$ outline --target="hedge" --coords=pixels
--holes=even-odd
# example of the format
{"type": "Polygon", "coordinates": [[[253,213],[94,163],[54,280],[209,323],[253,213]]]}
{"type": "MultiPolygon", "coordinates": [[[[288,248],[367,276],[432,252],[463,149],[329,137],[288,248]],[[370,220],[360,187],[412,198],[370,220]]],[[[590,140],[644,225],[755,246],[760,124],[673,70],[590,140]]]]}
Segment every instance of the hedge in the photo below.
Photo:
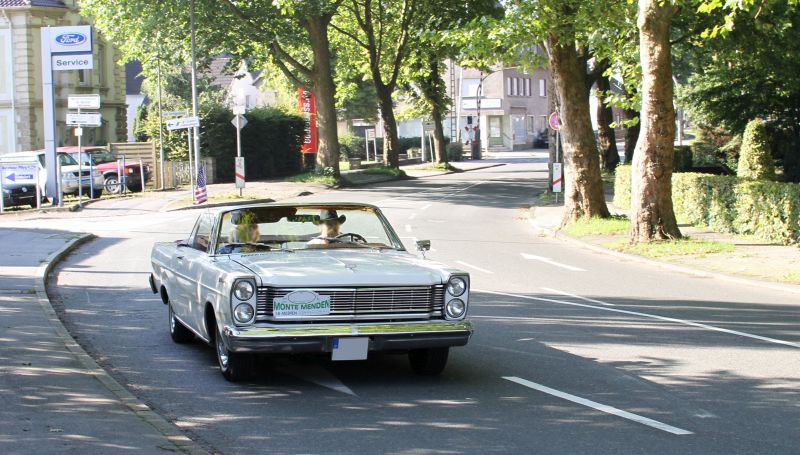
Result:
{"type": "MultiPolygon", "coordinates": [[[[248,123],[241,131],[241,143],[242,155],[245,159],[245,173],[248,181],[253,181],[296,174],[302,171],[302,157],[300,151],[300,145],[305,133],[305,119],[299,115],[287,113],[276,108],[256,108],[247,112],[246,116],[248,123]]],[[[223,108],[217,108],[203,116],[204,126],[201,136],[201,150],[203,154],[216,157],[217,181],[231,183],[234,179],[234,172],[236,152],[236,129],[231,123],[233,116],[230,110],[223,108]]]]}
{"type": "MultiPolygon", "coordinates": [[[[697,225],[706,225],[717,231],[739,234],[749,234],[773,242],[787,244],[800,244],[800,184],[758,180],[742,179],[737,177],[692,173],[675,173],[672,178],[673,192],[673,204],[676,216],[679,222],[697,225]]],[[[614,206],[630,209],[630,166],[619,166],[616,172],[614,206]]]]}

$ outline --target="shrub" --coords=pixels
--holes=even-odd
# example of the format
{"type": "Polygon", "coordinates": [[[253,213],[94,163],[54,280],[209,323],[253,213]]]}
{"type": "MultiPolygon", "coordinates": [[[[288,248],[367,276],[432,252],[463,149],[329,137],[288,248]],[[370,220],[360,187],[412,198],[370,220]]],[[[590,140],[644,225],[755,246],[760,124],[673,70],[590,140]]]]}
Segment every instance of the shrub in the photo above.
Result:
{"type": "Polygon", "coordinates": [[[448,161],[461,161],[463,153],[463,146],[459,143],[450,143],[446,146],[446,150],[448,161]]]}
{"type": "Polygon", "coordinates": [[[700,141],[696,141],[691,145],[692,155],[692,162],[693,166],[702,167],[710,167],[719,166],[723,161],[720,157],[722,154],[718,148],[712,144],[700,141]]]}
{"type": "Polygon", "coordinates": [[[687,146],[676,146],[674,149],[673,172],[687,172],[691,171],[693,163],[691,147],[687,146]]]}
{"type": "Polygon", "coordinates": [[[758,179],[774,179],[775,171],[765,127],[763,121],[756,119],[749,122],[746,127],[744,132],[738,165],[737,175],[743,178],[758,179]]]}
{"type": "Polygon", "coordinates": [[[614,195],[613,203],[616,207],[629,210],[631,202],[631,165],[619,165],[615,170],[614,195]]]}

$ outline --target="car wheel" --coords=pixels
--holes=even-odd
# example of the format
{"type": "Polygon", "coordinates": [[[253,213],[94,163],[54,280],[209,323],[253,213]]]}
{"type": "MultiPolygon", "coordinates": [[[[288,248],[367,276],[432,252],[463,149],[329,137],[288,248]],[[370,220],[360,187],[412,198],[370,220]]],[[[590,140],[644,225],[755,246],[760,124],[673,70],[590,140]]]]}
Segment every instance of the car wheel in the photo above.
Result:
{"type": "Polygon", "coordinates": [[[169,324],[170,334],[173,341],[180,344],[186,343],[192,341],[195,335],[176,318],[173,310],[171,304],[168,305],[169,324]]]}
{"type": "Polygon", "coordinates": [[[122,193],[122,186],[117,175],[115,174],[108,174],[104,179],[104,188],[107,193],[112,194],[118,194],[122,193]]]}
{"type": "Polygon", "coordinates": [[[221,334],[221,330],[218,326],[214,342],[216,349],[219,368],[225,379],[231,382],[237,382],[246,379],[249,375],[253,368],[253,358],[250,354],[237,353],[229,351],[221,334]]]}
{"type": "Polygon", "coordinates": [[[91,193],[92,200],[93,199],[97,199],[101,197],[103,192],[103,189],[94,189],[91,193]]]}
{"type": "Polygon", "coordinates": [[[413,350],[409,352],[409,358],[412,369],[416,374],[425,375],[438,375],[443,371],[447,363],[449,351],[447,346],[442,348],[433,348],[413,350]]]}

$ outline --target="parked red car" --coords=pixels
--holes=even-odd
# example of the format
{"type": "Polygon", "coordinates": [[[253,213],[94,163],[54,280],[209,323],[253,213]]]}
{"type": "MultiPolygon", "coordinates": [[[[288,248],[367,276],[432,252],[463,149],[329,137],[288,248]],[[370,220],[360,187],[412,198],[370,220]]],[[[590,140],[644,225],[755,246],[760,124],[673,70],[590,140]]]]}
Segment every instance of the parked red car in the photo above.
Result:
{"type": "MultiPolygon", "coordinates": [[[[139,160],[131,159],[125,161],[123,172],[122,158],[114,155],[104,147],[92,146],[82,146],[80,154],[77,146],[69,146],[67,147],[59,147],[57,151],[68,153],[78,161],[79,157],[85,167],[91,165],[102,172],[104,179],[104,190],[111,194],[120,194],[124,188],[120,182],[124,181],[128,190],[133,191],[141,191],[142,183],[139,160]]],[[[149,164],[144,164],[145,182],[150,178],[151,170],[149,164]]]]}

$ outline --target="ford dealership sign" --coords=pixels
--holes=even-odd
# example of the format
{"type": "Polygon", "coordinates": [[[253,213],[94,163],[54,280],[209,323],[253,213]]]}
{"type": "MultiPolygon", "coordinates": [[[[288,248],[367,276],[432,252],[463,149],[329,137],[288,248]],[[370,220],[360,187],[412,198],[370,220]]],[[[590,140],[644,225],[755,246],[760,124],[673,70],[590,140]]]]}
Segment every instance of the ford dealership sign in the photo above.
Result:
{"type": "Polygon", "coordinates": [[[65,27],[53,27],[50,29],[51,35],[50,50],[52,54],[69,53],[92,53],[92,26],[67,26],[65,27]]]}

